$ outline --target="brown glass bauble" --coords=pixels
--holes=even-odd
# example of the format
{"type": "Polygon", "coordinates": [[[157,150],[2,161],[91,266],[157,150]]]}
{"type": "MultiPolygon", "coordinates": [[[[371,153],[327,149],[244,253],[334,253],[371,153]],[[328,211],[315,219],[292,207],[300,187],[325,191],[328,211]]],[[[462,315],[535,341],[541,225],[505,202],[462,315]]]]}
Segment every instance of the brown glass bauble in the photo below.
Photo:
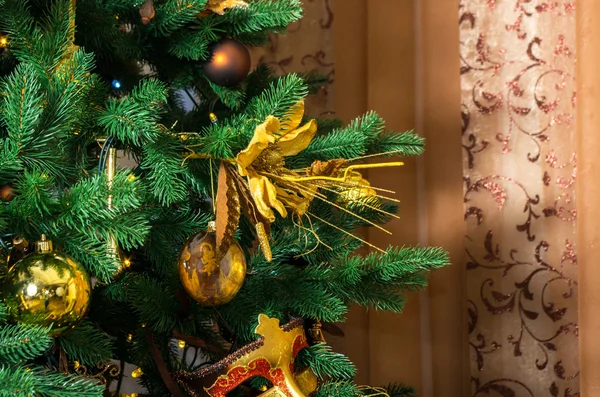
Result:
{"type": "Polygon", "coordinates": [[[246,261],[244,253],[238,243],[233,241],[223,258],[217,262],[216,235],[213,222],[206,231],[194,235],[188,239],[181,252],[179,259],[179,270],[181,281],[187,293],[196,301],[205,306],[215,306],[228,303],[234,298],[242,286],[246,275],[246,261]]]}
{"type": "Polygon", "coordinates": [[[249,51],[243,44],[231,39],[223,39],[214,45],[211,49],[211,57],[203,66],[203,70],[208,79],[215,84],[224,87],[229,87],[237,85],[245,79],[250,71],[251,63],[251,59],[249,51]]]}
{"type": "Polygon", "coordinates": [[[52,326],[51,334],[56,335],[74,325],[83,318],[89,306],[91,290],[91,286],[88,275],[83,266],[67,255],[52,250],[52,244],[43,235],[41,240],[36,243],[36,252],[21,259],[10,269],[2,283],[3,299],[8,309],[9,318],[14,322],[46,326],[52,326]]]}
{"type": "Polygon", "coordinates": [[[13,185],[10,184],[0,185],[0,201],[7,202],[11,201],[14,197],[14,190],[13,185]]]}

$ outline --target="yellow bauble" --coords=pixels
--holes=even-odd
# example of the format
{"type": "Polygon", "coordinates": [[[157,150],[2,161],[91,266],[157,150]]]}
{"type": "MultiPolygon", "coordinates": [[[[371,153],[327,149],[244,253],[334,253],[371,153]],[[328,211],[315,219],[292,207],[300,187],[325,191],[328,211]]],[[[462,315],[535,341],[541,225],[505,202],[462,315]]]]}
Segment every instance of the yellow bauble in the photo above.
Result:
{"type": "Polygon", "coordinates": [[[22,323],[46,326],[52,326],[51,334],[55,335],[72,326],[82,319],[88,308],[90,300],[91,286],[88,275],[82,265],[66,255],[52,250],[52,244],[43,235],[41,241],[36,242],[36,252],[29,255],[18,261],[8,272],[2,283],[3,299],[8,308],[9,316],[11,320],[22,323]]]}
{"type": "Polygon", "coordinates": [[[369,182],[358,173],[351,176],[346,187],[338,194],[338,202],[345,205],[363,202],[368,202],[377,198],[377,192],[371,187],[369,182]]]}
{"type": "Polygon", "coordinates": [[[182,250],[179,259],[179,271],[182,284],[189,295],[195,300],[203,305],[212,306],[225,304],[232,300],[241,288],[246,274],[246,261],[244,253],[238,243],[233,241],[223,258],[217,263],[217,251],[214,224],[210,224],[207,231],[196,234],[189,238],[182,250]]]}

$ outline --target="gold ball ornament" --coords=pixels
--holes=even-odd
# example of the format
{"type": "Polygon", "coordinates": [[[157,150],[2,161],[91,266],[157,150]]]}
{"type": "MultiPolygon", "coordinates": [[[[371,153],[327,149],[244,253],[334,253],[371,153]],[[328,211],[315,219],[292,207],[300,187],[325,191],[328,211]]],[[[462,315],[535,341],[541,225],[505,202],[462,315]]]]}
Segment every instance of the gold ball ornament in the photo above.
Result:
{"type": "Polygon", "coordinates": [[[246,261],[244,253],[238,243],[233,241],[222,259],[218,262],[216,241],[215,224],[211,222],[207,230],[194,235],[188,239],[181,252],[179,259],[179,271],[182,284],[189,295],[196,301],[205,306],[214,306],[226,304],[234,298],[242,286],[246,275],[246,261]]]}
{"type": "Polygon", "coordinates": [[[91,289],[89,277],[83,266],[70,257],[52,249],[52,243],[43,234],[41,240],[36,243],[36,252],[29,255],[18,261],[8,272],[2,284],[3,299],[8,308],[9,316],[12,321],[22,323],[46,326],[52,326],[51,334],[56,335],[74,325],[83,318],[89,306],[91,289]]]}
{"type": "Polygon", "coordinates": [[[342,204],[347,205],[375,200],[377,197],[377,192],[371,187],[370,183],[359,174],[351,175],[346,187],[338,194],[338,202],[342,204]]]}

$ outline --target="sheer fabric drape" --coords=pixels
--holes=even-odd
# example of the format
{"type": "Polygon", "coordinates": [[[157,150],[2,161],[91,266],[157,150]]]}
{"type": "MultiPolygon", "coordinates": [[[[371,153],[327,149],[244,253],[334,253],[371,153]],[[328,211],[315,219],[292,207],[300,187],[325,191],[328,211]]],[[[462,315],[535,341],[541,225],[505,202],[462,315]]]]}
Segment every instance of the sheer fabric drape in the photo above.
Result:
{"type": "Polygon", "coordinates": [[[510,392],[518,396],[573,396],[579,391],[577,306],[578,302],[577,266],[576,147],[576,74],[575,2],[569,1],[520,1],[462,0],[459,9],[463,135],[463,161],[466,234],[468,308],[471,357],[472,396],[482,396],[494,392],[503,396],[510,392]]]}

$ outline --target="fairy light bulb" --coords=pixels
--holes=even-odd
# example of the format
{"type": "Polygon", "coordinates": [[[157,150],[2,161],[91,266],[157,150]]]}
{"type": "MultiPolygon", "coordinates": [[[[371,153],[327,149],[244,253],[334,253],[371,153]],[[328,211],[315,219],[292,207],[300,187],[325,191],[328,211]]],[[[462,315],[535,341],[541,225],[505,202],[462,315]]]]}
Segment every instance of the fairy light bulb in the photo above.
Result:
{"type": "Polygon", "coordinates": [[[131,376],[134,378],[138,378],[142,376],[143,374],[143,372],[141,368],[137,368],[136,370],[132,371],[131,376]]]}

